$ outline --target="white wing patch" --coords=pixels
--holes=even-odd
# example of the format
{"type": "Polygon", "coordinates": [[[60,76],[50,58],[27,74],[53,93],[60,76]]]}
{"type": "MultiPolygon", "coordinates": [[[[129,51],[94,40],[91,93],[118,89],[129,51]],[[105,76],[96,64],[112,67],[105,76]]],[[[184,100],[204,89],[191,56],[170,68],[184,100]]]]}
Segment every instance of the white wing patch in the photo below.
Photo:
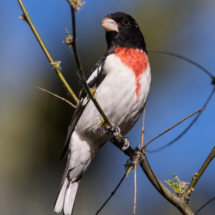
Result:
{"type": "Polygon", "coordinates": [[[99,67],[94,70],[94,71],[90,76],[87,81],[87,83],[91,82],[92,80],[98,76],[100,69],[101,71],[101,66],[99,66],[99,67]]]}

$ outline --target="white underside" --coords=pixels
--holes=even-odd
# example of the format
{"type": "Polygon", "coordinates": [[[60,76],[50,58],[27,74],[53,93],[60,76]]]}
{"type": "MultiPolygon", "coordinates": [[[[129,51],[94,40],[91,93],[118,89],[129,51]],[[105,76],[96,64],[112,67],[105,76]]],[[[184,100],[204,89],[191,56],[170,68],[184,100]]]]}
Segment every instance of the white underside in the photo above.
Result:
{"type": "MultiPolygon", "coordinates": [[[[107,57],[104,69],[107,75],[96,91],[96,98],[100,105],[111,122],[120,127],[122,135],[124,135],[128,133],[137,121],[142,112],[149,93],[151,82],[150,66],[149,65],[145,72],[141,77],[140,81],[141,87],[138,99],[136,93],[136,83],[135,76],[132,70],[122,63],[118,57],[116,57],[112,54],[107,57]]],[[[92,160],[98,150],[100,145],[106,142],[113,137],[110,135],[106,135],[102,132],[99,124],[101,116],[95,107],[92,101],[90,101],[83,112],[76,126],[75,131],[72,136],[70,143],[71,151],[72,149],[71,158],[71,167],[77,166],[76,163],[86,163],[89,159],[92,160]]]]}
{"type": "MultiPolygon", "coordinates": [[[[135,76],[132,70],[123,64],[120,59],[111,54],[106,59],[104,67],[104,71],[106,72],[106,77],[98,88],[95,95],[99,103],[111,122],[115,124],[121,129],[121,134],[124,135],[128,133],[137,121],[141,114],[145,105],[148,95],[151,83],[151,78],[150,67],[147,68],[145,72],[140,78],[140,83],[141,87],[138,99],[136,93],[136,83],[135,76]]],[[[70,156],[68,156],[68,168],[58,196],[53,210],[58,213],[63,209],[65,215],[70,215],[72,212],[75,199],[81,175],[85,172],[90,163],[95,156],[98,150],[100,145],[106,142],[112,138],[112,135],[106,135],[101,130],[101,126],[99,125],[101,117],[99,113],[92,102],[93,101],[89,101],[80,118],[71,137],[69,146],[70,156]]],[[[88,81],[97,75],[97,71],[95,71],[88,80],[88,81]]]]}

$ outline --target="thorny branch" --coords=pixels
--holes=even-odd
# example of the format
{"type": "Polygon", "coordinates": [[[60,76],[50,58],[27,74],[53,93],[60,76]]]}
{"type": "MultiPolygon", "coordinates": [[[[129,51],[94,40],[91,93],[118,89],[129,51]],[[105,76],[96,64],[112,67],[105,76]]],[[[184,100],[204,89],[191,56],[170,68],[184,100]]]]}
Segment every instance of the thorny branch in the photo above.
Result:
{"type": "Polygon", "coordinates": [[[65,87],[66,88],[68,92],[76,103],[78,102],[78,99],[73,91],[70,87],[66,80],[65,79],[61,72],[59,63],[55,62],[52,58],[50,54],[44,44],[40,36],[32,22],[28,13],[22,1],[23,0],[18,0],[18,2],[22,10],[24,15],[20,17],[22,19],[26,21],[30,27],[36,38],[42,49],[49,61],[57,75],[62,82],[65,87]]]}

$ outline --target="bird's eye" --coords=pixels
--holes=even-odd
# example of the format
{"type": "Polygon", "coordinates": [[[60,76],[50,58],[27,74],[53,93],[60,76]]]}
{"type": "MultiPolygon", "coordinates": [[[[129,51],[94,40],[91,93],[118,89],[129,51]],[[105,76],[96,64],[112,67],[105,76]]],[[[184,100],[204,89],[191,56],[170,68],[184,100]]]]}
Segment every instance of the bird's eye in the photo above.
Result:
{"type": "Polygon", "coordinates": [[[124,24],[125,25],[129,25],[129,20],[125,18],[122,20],[123,25],[124,24]]]}

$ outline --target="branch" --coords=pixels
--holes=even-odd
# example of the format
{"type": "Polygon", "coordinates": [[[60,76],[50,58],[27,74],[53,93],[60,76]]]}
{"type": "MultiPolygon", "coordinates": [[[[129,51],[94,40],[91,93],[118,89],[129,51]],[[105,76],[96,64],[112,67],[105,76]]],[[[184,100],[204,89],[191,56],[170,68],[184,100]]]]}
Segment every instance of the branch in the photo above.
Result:
{"type": "Polygon", "coordinates": [[[136,209],[136,195],[137,191],[136,182],[136,176],[137,168],[137,164],[134,164],[134,202],[133,211],[133,215],[135,215],[136,209]]]}
{"type": "MultiPolygon", "coordinates": [[[[179,197],[173,194],[169,189],[164,186],[162,182],[158,179],[152,170],[149,164],[146,156],[144,152],[140,150],[133,150],[130,146],[127,150],[123,151],[122,150],[118,145],[113,142],[114,145],[118,148],[126,155],[130,157],[131,161],[135,161],[135,165],[140,165],[143,171],[151,183],[155,188],[162,196],[179,210],[184,215],[194,215],[187,202],[187,199],[183,196],[179,197]]],[[[108,199],[99,210],[96,214],[97,215],[106,204],[112,196],[112,193],[111,195],[108,199]]],[[[121,180],[117,187],[118,188],[126,176],[126,173],[121,180]]],[[[117,189],[115,189],[114,192],[115,193],[117,189]]]]}
{"type": "Polygon", "coordinates": [[[145,135],[144,128],[145,114],[145,108],[144,106],[143,114],[142,123],[142,127],[141,140],[141,149],[143,147],[144,139],[144,133],[145,135]]]}
{"type": "Polygon", "coordinates": [[[173,194],[169,189],[164,186],[162,182],[158,179],[152,170],[149,164],[146,156],[145,153],[140,150],[133,150],[130,146],[127,150],[123,151],[125,155],[130,155],[130,159],[133,160],[138,160],[138,163],[136,164],[139,164],[147,177],[151,183],[160,194],[168,201],[173,205],[180,211],[181,211],[183,215],[194,215],[194,214],[185,200],[181,197],[179,197],[173,194]]]}
{"type": "Polygon", "coordinates": [[[200,208],[196,211],[195,215],[199,212],[206,206],[211,202],[214,200],[215,200],[215,197],[214,197],[206,203],[200,208]]]}
{"type": "Polygon", "coordinates": [[[215,147],[214,147],[206,160],[202,166],[198,173],[195,173],[191,182],[186,192],[186,193],[189,197],[196,184],[199,180],[202,175],[205,171],[208,166],[215,156],[215,147]]]}
{"type": "Polygon", "coordinates": [[[49,91],[42,88],[36,86],[36,88],[48,93],[62,100],[63,101],[64,101],[73,107],[76,108],[76,106],[69,101],[64,98],[61,97],[49,91]]]}
{"type": "MultiPolygon", "coordinates": [[[[73,37],[72,45],[78,69],[79,74],[81,78],[81,80],[86,91],[88,95],[94,104],[104,120],[105,124],[107,124],[110,129],[111,129],[114,127],[112,123],[109,120],[100,106],[98,102],[91,92],[89,87],[86,81],[86,79],[83,70],[78,53],[77,49],[76,40],[76,27],[75,14],[75,10],[72,5],[70,1],[68,0],[67,1],[71,7],[72,19],[73,37]]],[[[119,143],[125,143],[125,141],[122,135],[120,133],[116,138],[119,143]]]]}
{"type": "Polygon", "coordinates": [[[49,61],[56,73],[59,78],[63,84],[66,88],[68,92],[76,103],[78,102],[78,99],[69,85],[62,74],[60,69],[60,65],[59,63],[54,61],[46,48],[41,38],[32,22],[28,13],[22,1],[23,0],[18,0],[18,2],[22,10],[24,15],[20,17],[22,19],[26,21],[30,27],[40,45],[42,49],[49,61]]]}
{"type": "Polygon", "coordinates": [[[213,81],[212,82],[212,84],[215,84],[215,83],[213,83],[215,81],[215,77],[207,70],[203,67],[197,63],[183,56],[168,52],[158,50],[154,50],[148,49],[149,52],[159,53],[173,56],[179,58],[188,62],[194,65],[202,70],[211,77],[213,81]]]}
{"type": "MultiPolygon", "coordinates": [[[[162,183],[156,176],[152,170],[149,164],[146,156],[145,153],[140,150],[133,150],[130,146],[127,150],[123,151],[119,148],[118,144],[114,144],[115,146],[121,150],[125,155],[129,156],[132,161],[136,160],[134,161],[138,162],[134,164],[138,165],[139,164],[147,177],[151,183],[155,188],[162,196],[179,210],[184,215],[194,215],[194,214],[187,203],[186,199],[182,197],[179,197],[173,194],[169,189],[165,187],[162,183]]],[[[122,178],[120,182],[117,186],[115,190],[111,193],[111,195],[108,199],[98,211],[96,214],[97,215],[103,208],[114,194],[126,176],[126,173],[122,178]]]]}
{"type": "Polygon", "coordinates": [[[115,189],[111,194],[109,197],[97,212],[95,215],[98,215],[99,213],[104,207],[112,197],[118,189],[121,184],[125,178],[127,174],[127,171],[123,176],[119,183],[118,184],[115,189]]]}
{"type": "Polygon", "coordinates": [[[70,6],[74,8],[76,12],[80,9],[79,7],[84,5],[85,3],[84,1],[82,4],[81,0],[67,0],[67,2],[68,2],[70,6]]]}
{"type": "MultiPolygon", "coordinates": [[[[142,149],[144,149],[145,150],[148,145],[153,141],[164,134],[180,124],[181,123],[194,115],[201,112],[205,110],[206,109],[201,109],[199,110],[198,110],[185,118],[180,121],[174,125],[163,132],[154,138],[152,139],[141,148],[142,149]]],[[[160,150],[161,148],[158,149],[153,151],[148,151],[147,149],[147,152],[152,152],[160,150]]],[[[167,145],[163,146],[166,147],[167,147],[167,145]]],[[[163,150],[163,147],[162,148],[163,150]]]]}

